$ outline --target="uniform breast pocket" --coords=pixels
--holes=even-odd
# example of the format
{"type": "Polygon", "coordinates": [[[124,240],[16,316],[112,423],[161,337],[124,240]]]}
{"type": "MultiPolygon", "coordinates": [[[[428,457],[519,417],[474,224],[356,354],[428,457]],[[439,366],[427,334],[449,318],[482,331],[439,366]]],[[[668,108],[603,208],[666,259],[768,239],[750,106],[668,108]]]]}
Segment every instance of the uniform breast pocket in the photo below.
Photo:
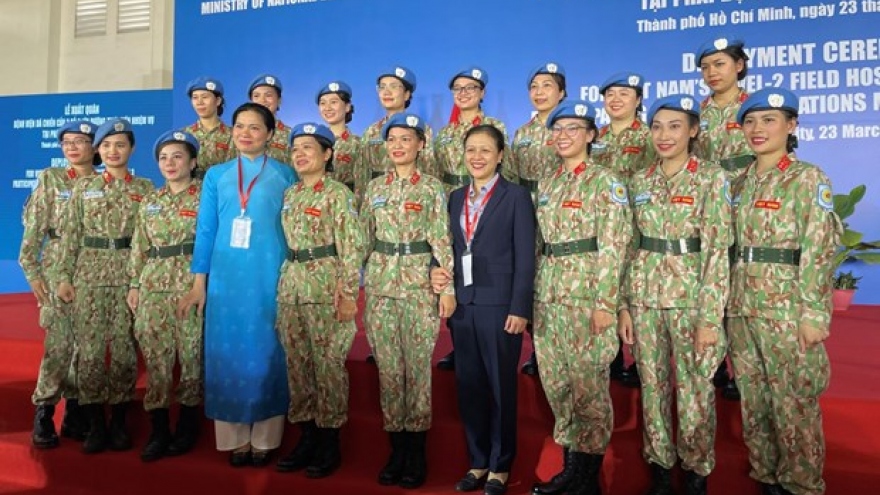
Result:
{"type": "Polygon", "coordinates": [[[756,308],[770,309],[789,313],[793,310],[795,297],[794,292],[797,279],[797,267],[792,265],[775,263],[756,263],[747,264],[746,269],[745,294],[747,304],[756,308]]]}

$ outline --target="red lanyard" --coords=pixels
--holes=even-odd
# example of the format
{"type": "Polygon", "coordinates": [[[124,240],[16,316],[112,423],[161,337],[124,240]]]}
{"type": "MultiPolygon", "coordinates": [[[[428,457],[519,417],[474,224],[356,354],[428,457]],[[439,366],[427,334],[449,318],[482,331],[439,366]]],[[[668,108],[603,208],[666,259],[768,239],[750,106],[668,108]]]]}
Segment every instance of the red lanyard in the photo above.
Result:
{"type": "Polygon", "coordinates": [[[465,225],[465,240],[469,250],[469,248],[477,225],[479,221],[479,218],[498,184],[498,179],[482,198],[479,205],[475,210],[473,222],[471,220],[470,210],[468,198],[469,192],[465,196],[464,203],[465,225]]]}
{"type": "Polygon", "coordinates": [[[238,158],[238,188],[242,217],[246,210],[250,195],[253,188],[264,168],[267,161],[267,155],[264,155],[264,159],[259,172],[256,175],[251,181],[246,191],[243,188],[243,175],[242,160],[240,156],[238,158]]]}

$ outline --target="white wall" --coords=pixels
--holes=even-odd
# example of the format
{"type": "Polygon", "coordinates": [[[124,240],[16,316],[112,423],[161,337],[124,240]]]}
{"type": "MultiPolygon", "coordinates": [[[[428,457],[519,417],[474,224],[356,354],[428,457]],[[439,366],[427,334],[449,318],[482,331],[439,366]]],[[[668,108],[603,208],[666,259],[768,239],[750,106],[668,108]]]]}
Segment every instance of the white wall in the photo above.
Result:
{"type": "Polygon", "coordinates": [[[4,67],[4,77],[0,78],[0,95],[102,91],[170,88],[172,84],[173,56],[173,22],[174,0],[152,0],[152,18],[150,31],[116,34],[116,0],[109,0],[107,35],[79,38],[74,37],[75,0],[0,0],[0,67],[4,67]]]}

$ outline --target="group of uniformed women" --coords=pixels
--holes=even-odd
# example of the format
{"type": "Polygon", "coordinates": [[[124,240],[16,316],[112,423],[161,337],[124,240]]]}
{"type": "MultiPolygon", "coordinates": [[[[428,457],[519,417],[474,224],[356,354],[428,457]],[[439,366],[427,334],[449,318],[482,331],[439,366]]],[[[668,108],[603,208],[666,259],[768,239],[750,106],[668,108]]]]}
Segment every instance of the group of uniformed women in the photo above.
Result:
{"type": "MultiPolygon", "coordinates": [[[[455,105],[449,122],[434,138],[424,118],[406,111],[416,87],[415,73],[400,65],[378,73],[377,92],[386,115],[357,138],[347,126],[354,110],[350,86],[335,80],[320,87],[315,98],[325,124],[305,123],[289,127],[276,118],[283,86],[277,77],[262,74],[249,85],[250,102],[236,109],[231,128],[222,123],[224,87],[209,76],[194,80],[187,89],[199,122],[161,136],[153,150],[166,184],[158,190],[127,172],[135,137],[129,122],[112,119],[95,130],[87,121],[59,129],[59,141],[72,167],[64,175],[44,173],[26,209],[22,261],[50,332],[34,402],[38,406],[33,439],[38,448],[58,445],[50,414],[63,391],[72,410],[78,401],[88,419],[84,452],[131,448],[124,420],[136,379],[135,341],[141,347],[149,375],[144,407],[151,413],[152,433],[140,456],[146,461],[189,451],[195,442],[203,387],[206,415],[215,420],[217,448],[229,452],[232,466],[265,466],[281,440],[285,416],[302,431],[296,447],[276,464],[279,471],[305,470],[308,477],[330,476],[341,464],[339,432],[347,419],[348,378],[344,363],[352,342],[360,272],[364,268],[365,328],[378,369],[384,429],[389,433],[391,455],[377,477],[380,484],[416,488],[427,479],[426,438],[431,425],[431,358],[441,319],[458,315],[453,279],[468,287],[483,267],[476,266],[469,250],[453,255],[452,240],[457,228],[470,240],[482,211],[500,199],[485,189],[498,174],[531,192],[538,246],[517,246],[537,253],[533,306],[492,332],[521,333],[528,318],[536,352],[523,371],[539,375],[556,420],[552,437],[565,450],[561,472],[531,489],[536,495],[600,493],[600,472],[613,427],[609,376],[642,388],[644,457],[652,469],[651,495],[672,493],[671,471],[680,458],[687,494],[703,494],[714,465],[714,377],[732,398],[740,395],[752,476],[767,494],[823,494],[824,444],[817,396],[827,387],[829,362],[822,345],[830,327],[830,262],[840,233],[828,177],[793,154],[799,100],[784,88],[767,88],[748,97],[737,84],[748,68],[742,41],[719,37],[699,47],[697,60],[712,94],[701,103],[688,94],[656,99],[642,121],[644,79],[637,73],[617,73],[600,86],[610,124],[599,130],[591,104],[566,98],[565,70],[555,61],[534,68],[526,83],[536,115],[514,133],[511,149],[505,154],[506,127],[481,110],[489,75],[480,67],[468,67],[449,79],[455,105]],[[172,435],[169,414],[174,358],[180,363],[180,418],[172,435]],[[459,188],[474,211],[449,220],[448,194],[459,188]],[[739,388],[718,369],[729,349],[739,388]],[[624,368],[619,341],[632,346],[637,367],[624,368]],[[487,156],[506,163],[490,177],[479,173],[487,156]],[[470,130],[493,125],[502,142],[493,146],[491,131],[480,141],[470,130]],[[96,150],[107,170],[95,175],[91,164],[96,150]],[[678,437],[673,439],[673,389],[677,411],[678,437]],[[76,359],[61,347],[74,340],[76,359]],[[108,431],[103,404],[112,405],[108,431]]],[[[513,452],[467,426],[473,465],[456,489],[505,493],[513,452]]],[[[491,368],[500,361],[481,357],[491,368]]]]}

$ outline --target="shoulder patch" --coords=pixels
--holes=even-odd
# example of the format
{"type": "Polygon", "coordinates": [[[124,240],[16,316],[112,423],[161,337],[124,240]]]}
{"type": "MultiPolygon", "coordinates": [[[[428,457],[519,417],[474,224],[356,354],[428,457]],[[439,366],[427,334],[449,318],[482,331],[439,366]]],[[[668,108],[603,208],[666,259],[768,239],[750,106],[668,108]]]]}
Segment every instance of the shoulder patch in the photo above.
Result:
{"type": "Polygon", "coordinates": [[[635,206],[640,206],[646,204],[650,202],[652,198],[652,194],[648,191],[637,194],[634,198],[634,202],[635,206]]]}
{"type": "Polygon", "coordinates": [[[731,186],[729,180],[725,179],[724,181],[723,190],[724,197],[729,205],[734,205],[734,200],[731,193],[731,186]]]}
{"type": "Polygon", "coordinates": [[[817,201],[818,205],[826,211],[833,211],[833,196],[831,186],[823,183],[818,185],[817,190],[817,201]]]}
{"type": "Polygon", "coordinates": [[[613,201],[619,204],[628,204],[628,195],[626,187],[622,182],[613,181],[610,188],[612,202],[613,201]]]}

